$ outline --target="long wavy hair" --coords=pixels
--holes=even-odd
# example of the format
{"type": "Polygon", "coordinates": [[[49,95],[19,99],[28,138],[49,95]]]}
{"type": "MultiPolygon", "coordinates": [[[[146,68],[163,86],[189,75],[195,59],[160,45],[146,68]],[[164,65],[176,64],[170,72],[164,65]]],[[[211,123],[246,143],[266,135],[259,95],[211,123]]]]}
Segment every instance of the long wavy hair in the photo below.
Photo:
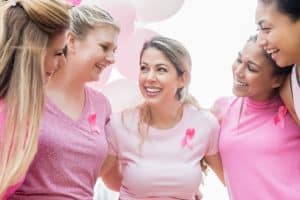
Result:
{"type": "MultiPolygon", "coordinates": [[[[176,96],[177,100],[183,105],[181,106],[190,105],[194,107],[199,110],[201,109],[197,100],[189,93],[188,88],[190,82],[192,62],[190,54],[187,50],[181,43],[176,40],[169,38],[161,36],[156,36],[149,40],[145,42],[142,49],[140,53],[140,62],[141,64],[141,59],[145,51],[150,48],[154,48],[158,50],[172,63],[176,70],[177,76],[180,77],[186,72],[188,79],[188,83],[185,87],[177,89],[176,96]]],[[[140,136],[139,150],[140,152],[143,144],[147,136],[148,132],[149,125],[152,120],[152,118],[149,106],[145,103],[141,103],[141,104],[137,106],[138,112],[139,112],[138,129],[140,136]]],[[[206,169],[206,165],[204,161],[205,160],[201,160],[201,166],[204,171],[206,169]]],[[[122,115],[122,120],[125,124],[125,111],[122,115]]]]}
{"type": "Polygon", "coordinates": [[[10,186],[15,184],[24,177],[32,161],[37,150],[39,126],[43,111],[44,103],[43,76],[44,78],[44,61],[48,46],[52,38],[68,29],[70,24],[70,19],[68,11],[71,6],[62,0],[16,0],[16,6],[10,1],[2,1],[0,3],[0,97],[1,99],[0,116],[0,199],[5,193],[6,189],[10,186]]]}

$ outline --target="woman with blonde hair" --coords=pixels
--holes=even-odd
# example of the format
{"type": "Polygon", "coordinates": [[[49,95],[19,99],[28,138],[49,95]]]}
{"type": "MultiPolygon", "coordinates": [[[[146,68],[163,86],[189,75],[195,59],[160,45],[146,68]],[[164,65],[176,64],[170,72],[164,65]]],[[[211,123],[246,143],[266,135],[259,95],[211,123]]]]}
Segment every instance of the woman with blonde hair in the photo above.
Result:
{"type": "Polygon", "coordinates": [[[5,1],[1,0],[0,5],[0,112],[0,199],[5,199],[22,181],[29,166],[33,159],[37,149],[38,135],[39,126],[44,104],[44,90],[43,85],[57,68],[61,64],[65,61],[64,54],[66,38],[64,33],[69,27],[69,17],[68,13],[69,5],[62,1],[58,0],[25,0],[5,1]]]}
{"type": "Polygon", "coordinates": [[[50,200],[59,199],[93,199],[93,188],[97,179],[103,172],[101,169],[107,155],[108,147],[106,139],[106,133],[104,129],[111,113],[110,105],[107,99],[99,92],[92,89],[86,85],[88,82],[97,81],[102,71],[108,66],[114,62],[114,53],[116,48],[119,29],[112,17],[108,13],[97,6],[85,5],[81,5],[70,10],[71,20],[71,26],[70,31],[67,35],[68,58],[67,63],[59,68],[51,78],[46,88],[46,95],[47,93],[45,112],[40,131],[39,150],[31,166],[23,184],[16,192],[11,199],[22,199],[31,200],[36,199],[40,200],[45,199],[50,200]]]}
{"type": "MultiPolygon", "coordinates": [[[[109,158],[112,163],[119,161],[121,165],[123,179],[120,184],[120,199],[124,200],[151,199],[161,199],[170,200],[181,199],[194,200],[198,194],[199,187],[202,180],[201,164],[204,159],[223,180],[220,158],[218,154],[218,140],[219,126],[217,121],[212,114],[204,109],[199,108],[197,101],[189,94],[188,89],[191,73],[191,59],[189,53],[182,44],[173,39],[157,36],[148,41],[144,45],[140,55],[139,87],[144,99],[144,104],[112,116],[108,128],[108,135],[110,147],[109,158]]],[[[117,180],[111,184],[118,184],[117,180]]]]}

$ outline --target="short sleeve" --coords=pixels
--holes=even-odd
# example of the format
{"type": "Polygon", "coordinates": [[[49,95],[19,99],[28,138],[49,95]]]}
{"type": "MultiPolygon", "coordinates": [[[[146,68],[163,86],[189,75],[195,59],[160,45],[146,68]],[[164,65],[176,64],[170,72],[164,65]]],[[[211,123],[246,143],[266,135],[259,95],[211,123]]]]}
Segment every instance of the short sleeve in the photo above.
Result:
{"type": "Polygon", "coordinates": [[[211,110],[211,111],[215,116],[218,120],[220,122],[221,122],[224,116],[225,115],[231,101],[232,101],[233,97],[220,97],[222,98],[218,98],[214,103],[210,110],[211,110]]]}
{"type": "Polygon", "coordinates": [[[214,115],[210,113],[209,116],[209,123],[208,123],[210,127],[209,126],[208,133],[208,143],[207,148],[206,155],[213,155],[219,152],[219,142],[220,126],[217,119],[214,115]]]}

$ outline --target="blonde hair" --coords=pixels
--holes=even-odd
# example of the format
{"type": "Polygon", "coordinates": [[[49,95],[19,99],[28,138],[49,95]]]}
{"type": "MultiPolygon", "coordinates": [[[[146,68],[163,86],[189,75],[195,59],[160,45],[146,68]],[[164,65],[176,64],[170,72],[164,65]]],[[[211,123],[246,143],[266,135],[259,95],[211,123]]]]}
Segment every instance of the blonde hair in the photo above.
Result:
{"type": "Polygon", "coordinates": [[[89,31],[101,26],[106,25],[108,25],[114,28],[119,33],[120,29],[116,22],[114,20],[112,16],[106,11],[95,5],[79,5],[81,6],[73,7],[70,12],[71,18],[71,25],[70,29],[72,34],[78,38],[83,40],[88,35],[89,31]]]}
{"type": "MultiPolygon", "coordinates": [[[[176,70],[178,76],[182,76],[185,72],[190,79],[192,61],[189,53],[185,47],[179,42],[173,39],[161,36],[157,36],[144,43],[143,47],[140,54],[140,64],[143,53],[150,48],[154,48],[158,50],[163,53],[166,58],[172,63],[176,70]]],[[[151,121],[151,115],[150,110],[147,105],[144,103],[139,106],[139,113],[140,118],[138,124],[138,129],[141,135],[141,146],[146,136],[147,132],[148,126],[151,121]]],[[[178,88],[176,95],[177,99],[184,105],[188,104],[200,109],[199,103],[188,91],[188,83],[185,88],[178,88]]]]}
{"type": "MultiPolygon", "coordinates": [[[[140,56],[140,64],[144,52],[150,48],[154,48],[158,50],[172,63],[176,70],[177,74],[179,77],[186,73],[188,80],[188,84],[183,88],[179,88],[176,93],[176,97],[182,104],[182,106],[189,105],[194,107],[199,110],[201,109],[197,100],[188,92],[188,88],[190,80],[192,62],[191,57],[189,53],[185,47],[179,42],[173,39],[161,36],[156,36],[149,40],[145,42],[141,51],[140,56]]],[[[140,134],[140,138],[139,149],[141,152],[141,149],[148,132],[149,125],[152,119],[150,109],[146,103],[143,103],[137,107],[139,114],[139,118],[137,127],[140,134]]],[[[201,165],[204,170],[206,168],[201,160],[201,165]]],[[[124,112],[121,117],[124,124],[124,112]]]]}
{"type": "Polygon", "coordinates": [[[37,150],[39,126],[44,104],[43,80],[44,72],[44,61],[48,45],[53,37],[64,32],[68,29],[70,22],[70,18],[68,13],[69,5],[62,0],[16,0],[16,5],[12,5],[12,1],[0,1],[0,96],[4,103],[4,108],[0,111],[4,117],[5,122],[0,136],[0,199],[4,194],[6,189],[24,177],[32,161],[37,150]]]}

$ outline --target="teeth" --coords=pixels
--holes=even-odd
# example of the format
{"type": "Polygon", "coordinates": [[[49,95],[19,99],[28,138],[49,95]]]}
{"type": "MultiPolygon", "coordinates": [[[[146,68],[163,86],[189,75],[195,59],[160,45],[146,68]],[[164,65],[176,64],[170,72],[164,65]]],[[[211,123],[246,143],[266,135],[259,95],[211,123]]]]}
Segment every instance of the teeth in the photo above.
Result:
{"type": "Polygon", "coordinates": [[[153,93],[156,92],[160,92],[161,90],[157,88],[150,88],[146,87],[146,91],[149,92],[153,93]]]}
{"type": "Polygon", "coordinates": [[[96,67],[100,69],[101,70],[105,67],[100,64],[96,64],[96,67]]]}
{"type": "Polygon", "coordinates": [[[269,54],[270,54],[280,51],[277,49],[265,49],[265,51],[269,54]]]}
{"type": "Polygon", "coordinates": [[[235,80],[234,83],[235,84],[242,87],[246,87],[248,85],[245,83],[241,82],[237,80],[235,80]]]}

